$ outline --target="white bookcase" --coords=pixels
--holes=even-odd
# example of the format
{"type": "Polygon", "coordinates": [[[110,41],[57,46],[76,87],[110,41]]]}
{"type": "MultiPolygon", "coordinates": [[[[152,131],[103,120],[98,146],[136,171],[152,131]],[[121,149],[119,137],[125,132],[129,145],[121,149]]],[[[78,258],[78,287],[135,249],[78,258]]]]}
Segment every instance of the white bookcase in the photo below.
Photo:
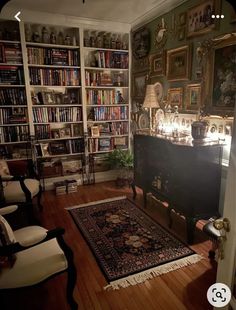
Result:
{"type": "MultiPolygon", "coordinates": [[[[94,154],[95,160],[100,159],[115,148],[129,149],[130,123],[130,72],[129,31],[119,31],[112,33],[102,27],[100,32],[91,23],[91,28],[82,24],[68,23],[52,23],[46,18],[44,23],[35,23],[31,20],[19,23],[10,21],[18,26],[20,35],[15,44],[19,44],[22,51],[22,61],[13,65],[22,69],[24,76],[24,84],[16,85],[0,85],[0,90],[14,87],[25,91],[26,101],[20,105],[20,109],[25,109],[27,113],[27,125],[29,136],[34,136],[35,161],[48,163],[52,161],[81,161],[90,154],[94,154]]],[[[28,143],[28,141],[11,141],[10,145],[28,143]]],[[[2,124],[0,131],[1,137],[4,126],[8,128],[13,124],[2,124]]],[[[0,110],[9,108],[3,101],[0,106],[0,110]]],[[[4,37],[0,44],[11,44],[4,37]]],[[[0,147],[9,143],[1,140],[0,147]]],[[[3,62],[0,66],[11,65],[3,62]]],[[[77,177],[77,170],[73,176],[77,177]]]]}

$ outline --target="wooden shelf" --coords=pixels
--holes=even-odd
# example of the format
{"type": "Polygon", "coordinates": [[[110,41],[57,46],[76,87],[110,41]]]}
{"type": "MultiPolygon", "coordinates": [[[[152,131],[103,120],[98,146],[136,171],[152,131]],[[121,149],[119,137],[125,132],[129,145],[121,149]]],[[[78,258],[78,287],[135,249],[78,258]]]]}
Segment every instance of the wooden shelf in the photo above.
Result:
{"type": "Polygon", "coordinates": [[[19,144],[23,144],[30,143],[30,141],[17,141],[13,142],[0,142],[0,145],[6,145],[19,144]]]}
{"type": "Polygon", "coordinates": [[[55,138],[41,139],[35,139],[40,142],[40,141],[44,142],[42,141],[51,141],[64,140],[68,140],[81,139],[85,137],[82,136],[76,136],[72,137],[68,137],[60,138],[55,138]]]}
{"type": "Polygon", "coordinates": [[[28,67],[44,68],[59,68],[74,69],[80,69],[80,66],[76,66],[64,65],[47,65],[41,64],[43,65],[39,64],[28,64],[28,67]]]}
{"type": "Polygon", "coordinates": [[[40,105],[34,105],[31,107],[36,108],[51,107],[82,107],[82,104],[53,104],[49,105],[47,104],[44,104],[40,105]]]}
{"type": "Polygon", "coordinates": [[[44,47],[48,48],[52,48],[69,49],[78,49],[81,47],[78,45],[75,46],[67,45],[52,44],[48,43],[32,42],[26,42],[26,45],[29,46],[44,47]]]}
{"type": "Polygon", "coordinates": [[[60,85],[30,85],[30,87],[41,88],[81,88],[81,86],[77,85],[78,86],[74,86],[68,85],[70,86],[60,85]]]}
{"type": "Polygon", "coordinates": [[[89,108],[90,107],[114,107],[125,106],[129,106],[129,104],[107,104],[95,105],[91,105],[87,104],[86,106],[89,108]]]}
{"type": "Polygon", "coordinates": [[[122,135],[107,135],[105,136],[101,135],[98,137],[87,137],[90,139],[99,139],[108,138],[119,137],[123,137],[130,136],[128,134],[124,134],[122,135]]]}
{"type": "Polygon", "coordinates": [[[23,66],[23,63],[0,63],[0,66],[23,66]]]}
{"type": "Polygon", "coordinates": [[[127,53],[128,55],[129,51],[130,50],[116,49],[106,48],[92,47],[83,47],[85,51],[107,51],[118,52],[127,53]]]}
{"type": "Polygon", "coordinates": [[[87,122],[95,123],[99,123],[114,122],[129,122],[129,119],[125,119],[127,120],[101,120],[97,121],[91,120],[87,120],[87,122]]]}
{"type": "Polygon", "coordinates": [[[8,43],[13,44],[21,44],[21,42],[19,41],[5,40],[0,40],[0,43],[3,43],[10,44],[8,43]]]}
{"type": "Polygon", "coordinates": [[[21,87],[25,87],[25,85],[19,85],[5,84],[0,84],[0,87],[4,87],[5,88],[9,87],[10,89],[10,87],[12,88],[16,87],[15,88],[21,87]]]}
{"type": "Polygon", "coordinates": [[[20,107],[27,108],[27,105],[0,105],[0,108],[4,108],[15,107],[20,107]]]}
{"type": "Polygon", "coordinates": [[[127,89],[130,87],[126,86],[85,86],[86,89],[117,89],[115,88],[123,89],[127,89]]]}
{"type": "Polygon", "coordinates": [[[85,66],[85,70],[94,70],[105,71],[103,70],[110,71],[120,71],[124,72],[125,71],[129,71],[129,69],[115,68],[107,68],[93,67],[85,66]]]}
{"type": "Polygon", "coordinates": [[[36,123],[35,121],[34,125],[38,125],[51,124],[74,124],[75,122],[75,124],[79,123],[83,123],[83,121],[74,121],[72,122],[47,122],[37,123],[39,122],[36,123]]]}
{"type": "Polygon", "coordinates": [[[4,127],[15,126],[27,126],[30,124],[28,123],[16,123],[12,124],[0,124],[0,127],[4,127]]]}

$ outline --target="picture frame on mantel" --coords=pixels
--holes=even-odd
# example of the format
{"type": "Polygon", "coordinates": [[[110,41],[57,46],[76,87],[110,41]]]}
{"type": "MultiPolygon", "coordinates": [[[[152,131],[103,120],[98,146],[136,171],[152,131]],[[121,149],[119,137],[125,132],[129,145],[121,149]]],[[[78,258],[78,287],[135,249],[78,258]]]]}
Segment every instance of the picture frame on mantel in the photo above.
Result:
{"type": "Polygon", "coordinates": [[[166,58],[166,54],[163,50],[163,52],[151,55],[150,58],[150,77],[161,76],[165,75],[165,67],[166,63],[165,62],[166,58]]]}
{"type": "Polygon", "coordinates": [[[209,32],[219,27],[220,19],[221,18],[212,18],[212,15],[219,14],[220,12],[221,5],[221,1],[219,0],[206,0],[204,1],[203,1],[197,5],[191,8],[187,11],[187,38],[191,37],[201,35],[209,32]]]}
{"type": "Polygon", "coordinates": [[[167,51],[167,70],[166,74],[169,81],[175,81],[188,80],[190,79],[191,67],[191,59],[190,55],[192,50],[190,45],[186,45],[178,48],[172,49],[167,51]]]}

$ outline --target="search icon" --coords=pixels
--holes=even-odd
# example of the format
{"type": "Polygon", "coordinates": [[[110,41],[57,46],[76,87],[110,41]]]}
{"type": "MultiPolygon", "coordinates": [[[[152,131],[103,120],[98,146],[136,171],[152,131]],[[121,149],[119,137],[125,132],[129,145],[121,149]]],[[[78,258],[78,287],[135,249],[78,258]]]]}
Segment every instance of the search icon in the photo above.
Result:
{"type": "Polygon", "coordinates": [[[218,291],[219,292],[215,292],[217,293],[215,294],[217,298],[219,298],[223,299],[222,293],[218,291]]]}

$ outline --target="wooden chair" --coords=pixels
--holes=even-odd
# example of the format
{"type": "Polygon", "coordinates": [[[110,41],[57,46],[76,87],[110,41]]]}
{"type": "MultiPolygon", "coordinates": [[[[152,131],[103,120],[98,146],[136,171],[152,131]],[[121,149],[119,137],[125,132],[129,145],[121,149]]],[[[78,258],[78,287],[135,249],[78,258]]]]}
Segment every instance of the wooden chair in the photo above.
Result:
{"type": "Polygon", "coordinates": [[[41,198],[42,190],[40,182],[35,175],[32,177],[11,175],[6,160],[0,160],[0,190],[2,190],[2,195],[0,207],[6,205],[14,204],[23,205],[27,210],[28,215],[30,224],[34,220],[33,211],[33,198],[37,196],[37,203],[40,210],[44,209],[41,204],[41,198]]]}
{"type": "Polygon", "coordinates": [[[0,295],[6,293],[6,290],[11,290],[38,285],[46,280],[63,272],[67,271],[68,275],[67,286],[67,300],[72,310],[79,308],[73,297],[73,292],[76,282],[76,269],[73,262],[73,252],[63,239],[64,229],[58,228],[49,231],[42,227],[38,226],[29,226],[13,231],[8,223],[2,215],[8,214],[14,212],[19,207],[16,205],[0,208],[0,259],[5,259],[7,266],[0,268],[0,295]]]}

